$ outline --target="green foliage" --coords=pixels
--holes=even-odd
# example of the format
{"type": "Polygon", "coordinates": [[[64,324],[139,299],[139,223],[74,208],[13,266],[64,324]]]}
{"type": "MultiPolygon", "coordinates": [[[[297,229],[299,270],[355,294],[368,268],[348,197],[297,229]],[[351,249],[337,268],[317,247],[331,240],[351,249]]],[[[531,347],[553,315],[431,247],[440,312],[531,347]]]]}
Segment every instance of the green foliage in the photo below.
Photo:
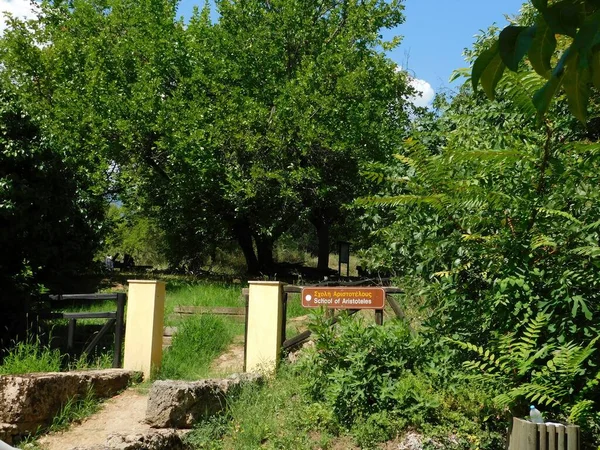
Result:
{"type": "Polygon", "coordinates": [[[133,213],[125,208],[111,203],[107,215],[107,227],[111,228],[102,248],[102,252],[107,255],[114,255],[118,253],[122,256],[127,253],[132,256],[136,265],[149,265],[155,267],[165,267],[167,260],[167,246],[165,240],[165,234],[152,219],[144,215],[133,213]]]}
{"type": "Polygon", "coordinates": [[[327,319],[317,319],[312,326],[317,340],[314,350],[302,361],[299,369],[305,376],[305,388],[312,399],[321,403],[333,414],[331,419],[337,427],[348,429],[362,448],[371,448],[379,442],[389,440],[408,428],[423,430],[426,435],[438,437],[451,432],[465,439],[457,448],[470,448],[468,435],[489,443],[480,448],[497,448],[501,440],[492,423],[499,418],[491,405],[489,398],[477,384],[462,385],[450,355],[443,347],[429,340],[429,336],[413,334],[403,322],[390,322],[383,326],[365,325],[360,319],[349,317],[340,321],[336,327],[330,327],[327,319]]]}
{"type": "Polygon", "coordinates": [[[595,0],[565,0],[549,4],[545,1],[531,1],[536,10],[535,23],[530,26],[509,25],[500,34],[497,41],[488,49],[482,52],[473,64],[472,77],[473,89],[480,83],[488,96],[493,100],[495,89],[502,76],[505,67],[516,72],[520,67],[521,60],[527,54],[532,68],[542,77],[547,79],[546,85],[534,94],[533,102],[537,110],[539,120],[545,116],[551,102],[562,85],[566,94],[570,111],[578,120],[586,125],[590,92],[593,83],[597,88],[600,72],[597,62],[600,58],[600,7],[595,0]],[[558,35],[562,54],[554,60],[558,35]]]}
{"type": "Polygon", "coordinates": [[[547,335],[548,319],[541,313],[526,325],[521,333],[508,333],[490,344],[487,348],[464,342],[452,341],[457,345],[478,355],[478,360],[464,361],[465,368],[475,374],[469,379],[482,382],[499,392],[493,400],[502,408],[509,407],[513,415],[524,416],[529,404],[543,405],[546,419],[562,420],[579,425],[587,432],[598,433],[598,409],[596,405],[600,392],[598,388],[600,373],[595,362],[600,336],[596,336],[585,346],[570,342],[558,344],[545,342],[547,335]]]}
{"type": "Polygon", "coordinates": [[[133,210],[139,210],[164,231],[172,266],[185,262],[195,269],[216,252],[216,247],[234,241],[241,246],[250,271],[267,270],[272,263],[273,244],[300,217],[311,222],[319,232],[320,265],[327,263],[330,227],[342,222],[341,208],[364,190],[358,171],[365,162],[385,160],[404,134],[408,120],[410,86],[406,75],[382,51],[398,45],[398,38],[386,43],[380,36],[385,28],[393,29],[403,21],[401,1],[350,2],[278,0],[274,3],[217,1],[218,20],[211,22],[209,6],[197,11],[186,25],[176,19],[177,0],[88,0],[75,2],[42,2],[40,17],[30,21],[11,20],[0,42],[2,75],[25,109],[65,153],[65,159],[87,169],[95,191],[121,200],[133,210]]]}
{"type": "Polygon", "coordinates": [[[57,289],[64,285],[67,278],[89,268],[102,235],[104,200],[88,190],[90,184],[85,172],[65,159],[56,143],[43,133],[33,117],[22,107],[17,96],[9,92],[5,81],[0,78],[0,220],[2,227],[0,234],[0,283],[3,287],[0,300],[4,312],[0,318],[0,348],[6,347],[16,332],[23,333],[25,328],[25,311],[27,303],[31,297],[39,294],[44,288],[57,289]]]}
{"type": "MultiPolygon", "coordinates": [[[[438,339],[444,336],[463,343],[462,350],[454,357],[468,359],[467,352],[476,351],[481,360],[466,366],[483,374],[473,381],[484,383],[501,405],[509,405],[517,415],[525,416],[527,400],[548,405],[549,414],[560,420],[577,420],[585,426],[590,447],[598,440],[597,417],[591,412],[598,409],[596,337],[600,333],[595,318],[599,312],[596,286],[600,283],[597,247],[600,215],[596,195],[599,169],[597,135],[582,128],[568,113],[568,101],[562,97],[548,109],[543,131],[535,126],[536,109],[530,100],[546,81],[531,71],[520,73],[507,72],[496,85],[496,102],[487,102],[467,84],[451,101],[440,97],[435,103],[439,110],[423,114],[415,124],[414,137],[406,141],[395,160],[383,170],[378,195],[360,200],[365,225],[372,230],[369,249],[362,254],[372,269],[384,268],[400,275],[407,297],[423,298],[422,327],[438,339]]],[[[514,58],[523,52],[518,43],[529,38],[524,27],[510,30],[513,45],[501,51],[514,58]]],[[[489,49],[490,35],[481,36],[475,47],[489,49]]],[[[496,56],[489,52],[476,62],[482,77],[482,64],[496,56]]],[[[597,105],[598,95],[591,95],[590,100],[597,105]]]]}

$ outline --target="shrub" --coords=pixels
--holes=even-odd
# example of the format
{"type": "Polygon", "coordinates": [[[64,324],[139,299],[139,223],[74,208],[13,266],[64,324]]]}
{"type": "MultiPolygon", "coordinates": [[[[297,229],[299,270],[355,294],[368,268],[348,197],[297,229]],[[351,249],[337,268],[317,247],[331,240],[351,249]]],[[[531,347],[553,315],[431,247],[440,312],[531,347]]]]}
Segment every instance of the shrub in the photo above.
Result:
{"type": "Polygon", "coordinates": [[[465,381],[449,349],[429,335],[413,333],[403,321],[390,321],[383,326],[367,325],[359,318],[342,318],[337,327],[331,327],[327,319],[316,317],[312,327],[316,337],[316,347],[301,361],[299,371],[304,375],[306,391],[313,400],[332,412],[331,422],[350,431],[359,445],[368,449],[381,441],[389,440],[408,428],[417,428],[441,441],[455,442],[457,446],[445,448],[470,448],[473,441],[481,443],[480,448],[496,449],[501,447],[504,433],[502,417],[491,401],[491,395],[478,384],[465,381]]]}

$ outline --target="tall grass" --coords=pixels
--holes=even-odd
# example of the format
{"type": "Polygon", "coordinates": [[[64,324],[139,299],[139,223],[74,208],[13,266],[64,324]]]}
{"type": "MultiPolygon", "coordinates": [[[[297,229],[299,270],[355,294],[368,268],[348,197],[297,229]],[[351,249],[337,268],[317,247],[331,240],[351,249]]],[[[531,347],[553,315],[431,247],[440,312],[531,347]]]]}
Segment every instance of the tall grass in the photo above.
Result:
{"type": "Polygon", "coordinates": [[[200,315],[191,317],[181,322],[177,333],[173,338],[172,345],[164,354],[161,367],[156,375],[157,379],[174,379],[195,380],[208,376],[212,361],[223,352],[233,339],[232,329],[223,319],[210,315],[200,315]]]}
{"type": "Polygon", "coordinates": [[[301,449],[329,448],[337,430],[331,430],[319,424],[332,422],[322,414],[331,414],[308,399],[302,388],[303,382],[301,374],[294,373],[288,367],[283,367],[278,373],[276,378],[269,379],[264,385],[250,385],[243,388],[238,397],[229,400],[227,413],[223,416],[211,418],[198,424],[194,430],[185,438],[195,449],[227,449],[242,450],[259,448],[282,449],[301,449]]]}
{"type": "Polygon", "coordinates": [[[37,372],[55,372],[60,371],[62,359],[59,349],[52,350],[47,346],[41,344],[39,340],[29,339],[26,341],[20,342],[15,345],[5,357],[3,362],[0,366],[0,375],[12,375],[37,372]]]}
{"type": "Polygon", "coordinates": [[[168,282],[166,298],[165,311],[166,324],[171,325],[178,320],[172,317],[175,307],[182,306],[228,307],[243,307],[242,288],[245,287],[241,284],[235,284],[212,282],[188,281],[184,280],[172,280],[168,282]]]}

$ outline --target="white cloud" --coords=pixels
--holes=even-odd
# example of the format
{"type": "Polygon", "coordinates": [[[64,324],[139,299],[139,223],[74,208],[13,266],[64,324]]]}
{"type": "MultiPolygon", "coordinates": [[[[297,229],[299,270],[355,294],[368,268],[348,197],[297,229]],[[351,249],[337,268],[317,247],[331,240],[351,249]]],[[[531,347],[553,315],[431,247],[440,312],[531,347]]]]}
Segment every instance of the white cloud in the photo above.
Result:
{"type": "Polygon", "coordinates": [[[34,15],[34,7],[30,0],[0,0],[0,35],[6,27],[6,20],[4,16],[4,12],[10,12],[14,17],[22,19],[25,18],[32,18],[34,15]]]}
{"type": "Polygon", "coordinates": [[[409,97],[409,100],[416,106],[421,107],[425,107],[430,106],[435,96],[435,91],[427,81],[416,78],[412,78],[410,81],[410,85],[416,90],[418,94],[414,96],[409,97]]]}

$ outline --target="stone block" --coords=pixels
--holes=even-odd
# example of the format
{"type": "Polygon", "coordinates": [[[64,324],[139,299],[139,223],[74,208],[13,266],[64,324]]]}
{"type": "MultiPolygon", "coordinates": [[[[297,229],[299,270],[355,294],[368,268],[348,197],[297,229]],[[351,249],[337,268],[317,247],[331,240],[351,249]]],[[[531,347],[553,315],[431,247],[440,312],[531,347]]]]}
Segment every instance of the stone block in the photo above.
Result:
{"type": "Polygon", "coordinates": [[[149,433],[128,435],[116,434],[110,435],[107,439],[105,445],[89,447],[75,447],[70,450],[192,450],[191,446],[185,443],[183,436],[187,433],[181,431],[169,429],[162,429],[158,430],[153,430],[149,433]]]}
{"type": "Polygon", "coordinates": [[[114,395],[128,386],[132,380],[140,378],[140,373],[119,369],[80,371],[58,373],[39,373],[19,375],[0,376],[0,423],[9,424],[8,428],[4,424],[6,434],[9,430],[13,437],[35,431],[40,427],[48,426],[55,416],[69,399],[76,399],[85,397],[90,388],[96,398],[106,398],[114,395]]]}
{"type": "Polygon", "coordinates": [[[150,391],[146,416],[146,422],[153,428],[192,428],[194,424],[205,418],[221,412],[225,409],[227,396],[231,395],[245,383],[262,381],[262,376],[255,374],[237,374],[225,379],[210,379],[191,382],[166,380],[153,383],[150,391]]]}

